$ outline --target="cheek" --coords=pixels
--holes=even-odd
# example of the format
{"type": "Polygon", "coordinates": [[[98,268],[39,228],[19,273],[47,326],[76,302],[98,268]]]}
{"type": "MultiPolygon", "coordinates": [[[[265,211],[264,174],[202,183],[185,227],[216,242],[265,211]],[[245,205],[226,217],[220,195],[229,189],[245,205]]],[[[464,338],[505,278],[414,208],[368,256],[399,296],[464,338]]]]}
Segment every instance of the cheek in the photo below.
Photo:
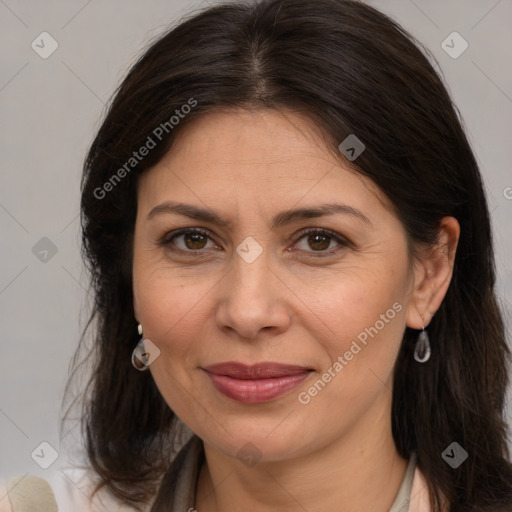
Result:
{"type": "Polygon", "coordinates": [[[186,284],[180,283],[180,279],[166,277],[156,272],[152,276],[142,275],[138,285],[134,286],[141,318],[144,328],[144,335],[151,338],[155,343],[162,344],[165,350],[169,340],[173,340],[173,345],[177,350],[182,345],[186,345],[187,339],[193,337],[195,330],[200,328],[202,324],[200,319],[202,310],[207,299],[208,289],[207,283],[194,284],[190,281],[186,284]]]}
{"type": "Polygon", "coordinates": [[[380,280],[368,279],[358,276],[352,280],[346,279],[331,288],[316,305],[315,312],[329,329],[323,328],[328,335],[316,337],[315,343],[323,345],[323,365],[316,379],[300,390],[298,401],[312,417],[322,417],[326,409],[332,412],[332,420],[326,421],[323,427],[336,435],[353,423],[372,406],[378,396],[389,391],[392,385],[392,374],[405,327],[405,287],[402,281],[406,276],[396,272],[379,273],[380,280]]]}
{"type": "Polygon", "coordinates": [[[151,366],[151,372],[162,394],[172,408],[180,408],[175,401],[180,399],[181,393],[176,391],[185,387],[190,393],[195,387],[195,380],[198,366],[205,361],[220,359],[213,352],[217,346],[211,343],[213,328],[213,310],[212,299],[219,277],[215,272],[201,273],[195,272],[191,269],[184,270],[170,269],[168,263],[154,265],[149,262],[135,259],[134,266],[134,291],[136,295],[145,337],[149,338],[160,349],[160,356],[151,366]]]}
{"type": "Polygon", "coordinates": [[[318,414],[326,407],[338,410],[345,415],[348,422],[352,416],[356,417],[369,407],[380,393],[391,388],[393,370],[405,328],[406,294],[407,275],[405,270],[406,266],[398,257],[393,264],[388,262],[374,268],[375,272],[355,272],[327,288],[328,291],[316,305],[316,310],[325,325],[329,326],[328,336],[316,338],[322,344],[326,355],[319,378],[329,381],[325,386],[320,382],[305,389],[301,404],[307,401],[318,414]]]}
{"type": "Polygon", "coordinates": [[[359,339],[363,345],[369,339],[383,338],[393,340],[403,331],[406,294],[406,273],[388,264],[369,270],[369,267],[353,270],[325,281],[321,294],[318,288],[313,294],[304,287],[304,302],[314,313],[329,340],[329,353],[333,355],[349,349],[352,340],[359,339]]]}
{"type": "Polygon", "coordinates": [[[137,295],[138,304],[144,331],[144,336],[156,344],[160,351],[160,357],[149,367],[155,383],[167,404],[186,424],[194,424],[196,415],[202,413],[191,406],[190,400],[191,396],[201,397],[201,389],[197,388],[196,376],[199,356],[203,357],[206,347],[204,329],[208,291],[212,285],[189,281],[185,283],[176,276],[172,278],[164,273],[156,271],[145,273],[134,273],[134,291],[137,295]]]}

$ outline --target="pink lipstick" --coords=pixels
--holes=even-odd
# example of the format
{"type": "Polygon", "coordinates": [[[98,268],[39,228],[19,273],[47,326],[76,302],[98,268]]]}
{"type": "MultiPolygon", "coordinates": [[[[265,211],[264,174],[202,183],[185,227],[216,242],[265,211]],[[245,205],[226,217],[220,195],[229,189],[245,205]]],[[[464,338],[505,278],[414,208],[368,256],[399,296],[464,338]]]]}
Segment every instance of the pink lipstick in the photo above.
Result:
{"type": "Polygon", "coordinates": [[[276,399],[284,395],[304,381],[313,370],[306,367],[266,362],[249,366],[235,362],[227,362],[208,366],[204,368],[214,387],[222,394],[236,401],[248,404],[262,403],[276,399]]]}

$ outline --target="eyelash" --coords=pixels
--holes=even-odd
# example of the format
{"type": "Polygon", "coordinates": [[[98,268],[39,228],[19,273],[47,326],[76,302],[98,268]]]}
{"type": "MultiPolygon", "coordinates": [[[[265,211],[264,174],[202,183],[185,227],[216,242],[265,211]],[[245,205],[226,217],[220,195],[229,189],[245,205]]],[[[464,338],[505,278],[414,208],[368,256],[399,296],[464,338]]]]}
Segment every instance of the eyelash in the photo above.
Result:
{"type": "MultiPolygon", "coordinates": [[[[159,240],[159,245],[168,248],[174,252],[190,255],[196,257],[206,250],[203,249],[194,251],[170,247],[174,239],[180,236],[190,234],[199,234],[204,236],[213,241],[208,231],[198,228],[183,228],[166,234],[159,240]]],[[[343,248],[351,247],[351,242],[330,230],[322,228],[312,228],[298,233],[292,242],[297,243],[303,238],[311,234],[317,234],[324,235],[335,240],[343,248]]],[[[340,247],[327,251],[305,251],[309,253],[313,254],[306,257],[319,258],[331,256],[340,251],[340,247]]]]}

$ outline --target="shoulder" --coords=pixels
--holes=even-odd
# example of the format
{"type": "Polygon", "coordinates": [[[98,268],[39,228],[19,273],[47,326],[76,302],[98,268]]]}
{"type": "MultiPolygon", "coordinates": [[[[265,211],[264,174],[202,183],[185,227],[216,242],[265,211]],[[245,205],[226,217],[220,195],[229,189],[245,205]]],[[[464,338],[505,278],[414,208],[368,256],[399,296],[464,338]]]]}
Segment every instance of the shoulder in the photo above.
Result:
{"type": "Polygon", "coordinates": [[[91,471],[80,469],[61,469],[45,475],[45,479],[32,475],[19,476],[0,483],[0,512],[30,512],[36,509],[46,512],[52,512],[72,510],[76,512],[96,512],[100,511],[117,512],[135,512],[134,508],[121,504],[104,489],[102,489],[93,495],[96,485],[96,480],[91,471]]]}
{"type": "MultiPolygon", "coordinates": [[[[89,468],[81,466],[82,462],[77,462],[76,465],[45,470],[42,478],[27,473],[13,478],[5,478],[0,475],[0,512],[69,512],[140,512],[149,512],[151,508],[150,503],[141,510],[118,502],[105,487],[95,493],[98,481],[97,475],[89,468]]],[[[171,464],[169,472],[173,478],[175,484],[174,489],[175,493],[180,499],[184,499],[194,492],[198,469],[202,453],[202,442],[194,434],[191,439],[185,442],[174,458],[176,463],[171,464]]],[[[164,484],[161,489],[163,495],[168,495],[168,490],[164,484]]]]}

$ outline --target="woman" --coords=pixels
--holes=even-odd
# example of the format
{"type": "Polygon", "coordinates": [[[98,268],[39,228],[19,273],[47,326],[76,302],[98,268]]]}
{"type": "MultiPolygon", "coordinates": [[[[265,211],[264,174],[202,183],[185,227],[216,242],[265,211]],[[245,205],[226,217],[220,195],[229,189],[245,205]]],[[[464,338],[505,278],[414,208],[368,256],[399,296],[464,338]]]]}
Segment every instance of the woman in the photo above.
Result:
{"type": "Polygon", "coordinates": [[[95,364],[84,419],[88,454],[99,483],[96,497],[113,496],[124,510],[224,512],[237,510],[447,511],[510,511],[512,507],[512,468],[508,458],[503,410],[509,352],[494,291],[495,276],[488,209],[477,164],[445,87],[415,40],[393,21],[364,3],[348,0],[266,0],[214,6],[184,21],[153,44],[131,70],[119,88],[88,155],[83,178],[82,205],[83,245],[95,292],[95,364]],[[182,429],[190,435],[183,448],[182,429]]]}

